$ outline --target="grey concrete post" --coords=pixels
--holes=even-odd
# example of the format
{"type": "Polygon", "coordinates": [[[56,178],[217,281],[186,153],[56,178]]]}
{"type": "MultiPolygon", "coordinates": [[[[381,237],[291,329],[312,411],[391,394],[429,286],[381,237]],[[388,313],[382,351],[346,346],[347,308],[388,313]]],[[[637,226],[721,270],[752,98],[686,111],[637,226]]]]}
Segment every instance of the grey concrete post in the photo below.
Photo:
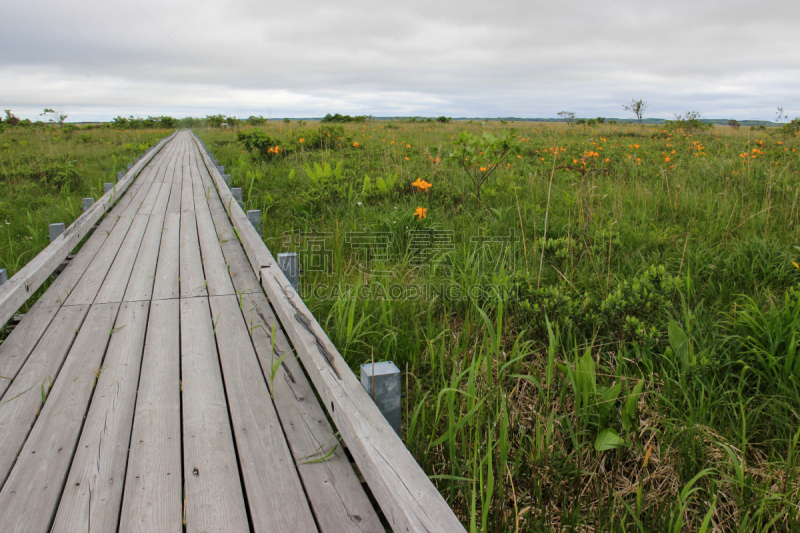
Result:
{"type": "Polygon", "coordinates": [[[225,172],[225,167],[221,165],[218,165],[217,168],[220,174],[224,174],[225,172]]]}
{"type": "Polygon", "coordinates": [[[127,166],[127,170],[130,170],[132,168],[133,164],[134,163],[128,163],[127,166]]]}
{"type": "Polygon", "coordinates": [[[248,210],[247,215],[248,219],[256,230],[259,235],[263,234],[262,233],[261,210],[248,210]]]}
{"type": "Polygon", "coordinates": [[[383,361],[381,362],[361,364],[361,384],[399,437],[401,436],[401,372],[392,361],[383,361]]]}
{"type": "Polygon", "coordinates": [[[91,198],[83,198],[82,201],[83,211],[87,211],[93,204],[95,199],[91,198]]]}
{"type": "Polygon", "coordinates": [[[232,195],[237,202],[243,202],[242,192],[242,188],[230,188],[232,195]]]}
{"type": "Polygon", "coordinates": [[[0,286],[8,280],[7,271],[6,269],[0,269],[0,286]]]}
{"type": "Polygon", "coordinates": [[[117,174],[117,181],[118,181],[122,180],[125,176],[126,173],[122,171],[119,171],[117,174]]]}
{"type": "Polygon", "coordinates": [[[104,193],[106,193],[114,188],[114,184],[112,183],[107,183],[104,183],[104,193]]]}
{"type": "Polygon", "coordinates": [[[231,183],[231,175],[229,174],[223,174],[222,177],[228,187],[230,187],[231,183]]]}
{"type": "Polygon", "coordinates": [[[56,239],[59,235],[65,231],[65,223],[55,223],[49,225],[49,236],[51,242],[56,239]]]}
{"type": "Polygon", "coordinates": [[[293,287],[297,291],[299,287],[299,271],[298,256],[294,251],[289,253],[277,253],[277,259],[278,265],[293,287]]]}

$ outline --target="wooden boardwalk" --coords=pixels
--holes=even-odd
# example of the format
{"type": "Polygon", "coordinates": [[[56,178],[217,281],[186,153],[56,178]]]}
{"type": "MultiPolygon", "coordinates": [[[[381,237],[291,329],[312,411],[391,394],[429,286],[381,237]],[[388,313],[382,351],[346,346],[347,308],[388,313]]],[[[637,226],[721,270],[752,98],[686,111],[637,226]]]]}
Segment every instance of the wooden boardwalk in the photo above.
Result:
{"type": "Polygon", "coordinates": [[[121,191],[111,191],[96,210],[89,212],[0,290],[0,323],[42,282],[96,220],[99,225],[75,256],[0,347],[0,529],[5,532],[173,531],[302,532],[464,531],[455,516],[382,417],[302,302],[288,290],[285,278],[228,190],[209,157],[191,133],[184,130],[163,141],[127,175],[121,191]],[[386,520],[383,524],[344,448],[359,467],[386,520]],[[289,352],[281,365],[274,363],[289,352]]]}

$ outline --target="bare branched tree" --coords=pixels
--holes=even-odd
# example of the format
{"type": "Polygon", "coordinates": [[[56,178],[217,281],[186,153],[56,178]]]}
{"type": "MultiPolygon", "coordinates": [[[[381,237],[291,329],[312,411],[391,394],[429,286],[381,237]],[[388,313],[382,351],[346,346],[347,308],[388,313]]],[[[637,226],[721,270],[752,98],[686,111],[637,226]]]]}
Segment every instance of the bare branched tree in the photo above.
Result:
{"type": "Polygon", "coordinates": [[[644,112],[648,108],[649,104],[641,99],[637,100],[633,99],[630,104],[623,104],[623,108],[627,111],[634,113],[637,119],[637,121],[641,126],[642,117],[644,112]]]}
{"type": "Polygon", "coordinates": [[[575,119],[576,115],[574,112],[566,111],[562,111],[558,113],[558,116],[567,121],[568,125],[571,125],[571,122],[575,119]]]}

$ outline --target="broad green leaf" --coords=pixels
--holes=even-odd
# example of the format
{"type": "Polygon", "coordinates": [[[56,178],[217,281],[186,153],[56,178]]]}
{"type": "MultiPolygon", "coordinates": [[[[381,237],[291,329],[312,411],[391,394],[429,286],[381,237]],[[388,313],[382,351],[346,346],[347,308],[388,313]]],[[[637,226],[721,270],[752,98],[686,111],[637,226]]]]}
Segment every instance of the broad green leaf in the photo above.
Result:
{"type": "Polygon", "coordinates": [[[625,441],[618,434],[614,428],[607,428],[600,433],[596,439],[594,446],[595,446],[595,450],[599,452],[618,448],[619,447],[625,445],[625,441]]]}

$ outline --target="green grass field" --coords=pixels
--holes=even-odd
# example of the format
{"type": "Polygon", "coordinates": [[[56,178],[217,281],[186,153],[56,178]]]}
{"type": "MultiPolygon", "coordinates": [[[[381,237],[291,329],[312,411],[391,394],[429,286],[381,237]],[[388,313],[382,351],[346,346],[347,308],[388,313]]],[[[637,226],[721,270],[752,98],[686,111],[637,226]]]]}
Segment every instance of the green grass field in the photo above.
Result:
{"type": "MultiPolygon", "coordinates": [[[[37,126],[6,128],[0,132],[0,268],[6,268],[9,278],[49,244],[48,224],[62,222],[68,227],[82,212],[82,198],[98,198],[104,194],[104,182],[116,182],[117,171],[126,170],[126,166],[158,140],[169,133],[164,130],[130,131],[102,128],[77,128],[67,125],[62,129],[52,126],[37,126]]],[[[47,287],[47,283],[34,295],[34,299],[47,287]]]]}
{"type": "MultiPolygon", "coordinates": [[[[628,125],[571,126],[545,123],[417,123],[398,121],[339,125],[268,122],[263,128],[195,129],[244,193],[246,208],[262,210],[264,240],[272,252],[297,251],[303,268],[302,296],[355,372],[365,361],[393,360],[404,373],[404,441],[470,531],[501,532],[532,531],[800,531],[800,353],[800,271],[798,183],[800,139],[771,130],[721,129],[691,133],[628,125]],[[501,134],[513,128],[518,151],[482,170],[450,157],[462,132],[501,134]],[[466,171],[478,177],[490,175],[478,194],[466,171]],[[249,148],[236,138],[249,134],[249,148]]],[[[165,132],[90,131],[91,141],[50,131],[8,130],[0,135],[1,200],[0,264],[13,273],[47,243],[47,222],[70,221],[80,212],[80,198],[102,190],[102,183],[165,132]],[[82,178],[61,188],[28,169],[43,168],[52,161],[73,161],[82,178]]]]}
{"type": "Polygon", "coordinates": [[[800,312],[798,257],[798,139],[760,130],[723,128],[691,134],[648,127],[602,125],[595,128],[557,124],[393,123],[333,125],[268,123],[260,150],[248,151],[233,131],[197,130],[245,196],[246,208],[262,210],[265,241],[273,252],[297,251],[303,264],[303,296],[353,369],[370,360],[393,360],[406,373],[404,440],[470,531],[786,531],[799,529],[800,358],[797,353],[800,312]],[[460,163],[449,158],[461,131],[498,133],[514,126],[521,151],[505,159],[477,195],[460,163]]]}

